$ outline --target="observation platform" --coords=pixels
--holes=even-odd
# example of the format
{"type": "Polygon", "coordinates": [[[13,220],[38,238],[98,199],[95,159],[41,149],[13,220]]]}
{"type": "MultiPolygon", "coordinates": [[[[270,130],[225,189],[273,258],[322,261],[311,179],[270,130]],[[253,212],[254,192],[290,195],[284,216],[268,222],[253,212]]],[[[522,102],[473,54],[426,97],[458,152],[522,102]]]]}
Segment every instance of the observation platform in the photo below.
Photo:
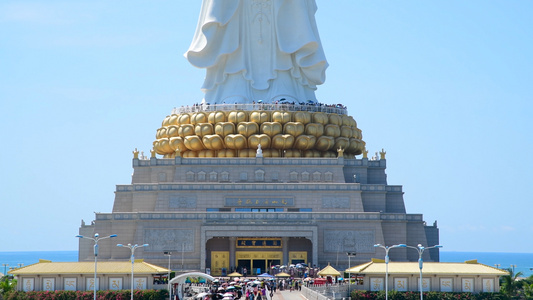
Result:
{"type": "Polygon", "coordinates": [[[245,111],[288,111],[295,112],[299,111],[310,112],[316,112],[333,113],[341,115],[348,115],[346,107],[340,104],[332,105],[328,105],[321,103],[294,104],[280,103],[257,103],[255,104],[196,104],[192,106],[183,106],[179,108],[175,108],[172,110],[172,114],[178,114],[202,112],[227,111],[232,111],[236,110],[245,111]]]}

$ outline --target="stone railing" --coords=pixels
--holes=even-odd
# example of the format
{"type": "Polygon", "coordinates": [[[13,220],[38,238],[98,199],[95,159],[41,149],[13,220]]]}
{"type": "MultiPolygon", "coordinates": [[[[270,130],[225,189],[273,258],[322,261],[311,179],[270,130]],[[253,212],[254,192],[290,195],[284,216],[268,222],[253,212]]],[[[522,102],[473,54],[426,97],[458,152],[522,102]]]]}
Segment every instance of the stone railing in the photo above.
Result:
{"type": "Polygon", "coordinates": [[[336,284],[332,285],[316,285],[302,286],[301,293],[308,299],[328,300],[341,299],[348,299],[349,295],[349,285],[345,284],[342,285],[336,284]]]}
{"type": "Polygon", "coordinates": [[[347,111],[346,107],[339,105],[327,105],[319,103],[301,104],[257,103],[255,104],[199,104],[191,106],[183,106],[179,108],[175,108],[172,110],[172,114],[178,114],[200,112],[223,111],[241,110],[246,111],[255,111],[259,110],[270,111],[298,111],[317,112],[334,113],[342,115],[347,115],[347,111]]]}

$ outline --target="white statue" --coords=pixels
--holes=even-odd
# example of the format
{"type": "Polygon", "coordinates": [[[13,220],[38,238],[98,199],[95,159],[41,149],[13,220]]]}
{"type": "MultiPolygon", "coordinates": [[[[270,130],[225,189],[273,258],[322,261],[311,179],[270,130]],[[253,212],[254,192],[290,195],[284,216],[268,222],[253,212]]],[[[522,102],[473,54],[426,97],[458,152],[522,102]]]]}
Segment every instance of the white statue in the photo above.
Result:
{"type": "Polygon", "coordinates": [[[261,144],[258,144],[258,145],[256,153],[256,157],[263,157],[263,154],[261,144]]]}
{"type": "Polygon", "coordinates": [[[260,100],[267,103],[285,99],[290,102],[316,102],[315,92],[316,86],[325,82],[325,71],[328,65],[323,51],[314,16],[317,8],[314,0],[203,0],[196,32],[190,47],[185,56],[192,65],[206,69],[206,76],[202,89],[205,94],[204,101],[211,104],[220,103],[250,103],[260,100]]]}

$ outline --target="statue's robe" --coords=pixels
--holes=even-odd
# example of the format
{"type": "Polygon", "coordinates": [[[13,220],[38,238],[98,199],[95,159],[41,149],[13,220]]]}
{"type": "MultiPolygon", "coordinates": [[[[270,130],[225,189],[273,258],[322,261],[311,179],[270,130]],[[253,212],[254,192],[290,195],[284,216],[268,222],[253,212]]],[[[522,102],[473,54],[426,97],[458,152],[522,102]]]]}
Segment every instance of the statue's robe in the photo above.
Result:
{"type": "Polygon", "coordinates": [[[289,101],[299,102],[316,101],[315,92],[316,86],[325,82],[325,71],[328,65],[322,47],[315,20],[316,5],[314,0],[203,0],[199,21],[192,43],[185,56],[192,65],[206,69],[206,76],[202,89],[205,94],[204,100],[212,104],[219,103],[251,103],[255,101],[273,102],[284,98],[289,101]]]}

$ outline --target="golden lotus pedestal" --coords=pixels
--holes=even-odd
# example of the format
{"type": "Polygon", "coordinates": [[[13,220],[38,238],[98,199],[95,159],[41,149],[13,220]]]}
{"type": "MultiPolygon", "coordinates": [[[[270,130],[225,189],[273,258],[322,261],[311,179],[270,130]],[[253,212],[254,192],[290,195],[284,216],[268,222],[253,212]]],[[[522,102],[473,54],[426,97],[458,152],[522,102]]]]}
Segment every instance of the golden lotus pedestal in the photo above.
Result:
{"type": "Polygon", "coordinates": [[[161,127],[157,131],[153,147],[156,153],[166,158],[173,158],[179,155],[186,158],[197,157],[255,157],[259,145],[261,145],[263,157],[338,157],[338,149],[342,149],[345,158],[351,158],[362,153],[365,148],[365,143],[362,139],[362,133],[353,117],[333,112],[315,111],[313,107],[305,109],[312,111],[299,111],[275,110],[275,105],[269,106],[272,110],[248,110],[238,105],[233,105],[234,109],[206,111],[199,107],[184,112],[174,113],[164,119],[161,127]]]}

